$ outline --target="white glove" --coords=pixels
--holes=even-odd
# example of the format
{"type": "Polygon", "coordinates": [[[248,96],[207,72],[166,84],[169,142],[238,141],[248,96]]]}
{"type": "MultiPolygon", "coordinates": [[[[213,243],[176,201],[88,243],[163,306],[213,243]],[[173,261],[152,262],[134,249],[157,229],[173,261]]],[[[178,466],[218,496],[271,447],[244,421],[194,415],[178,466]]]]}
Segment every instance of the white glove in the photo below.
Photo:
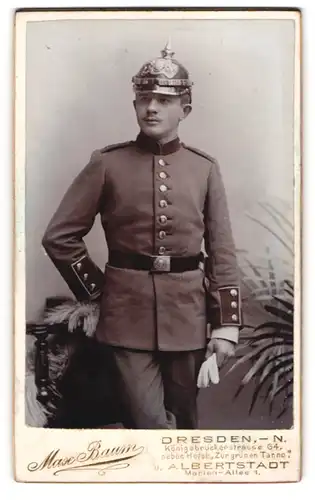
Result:
{"type": "Polygon", "coordinates": [[[200,368],[197,380],[197,388],[205,388],[210,386],[210,383],[217,384],[220,382],[219,373],[217,362],[216,353],[214,353],[205,361],[204,361],[200,368]]]}

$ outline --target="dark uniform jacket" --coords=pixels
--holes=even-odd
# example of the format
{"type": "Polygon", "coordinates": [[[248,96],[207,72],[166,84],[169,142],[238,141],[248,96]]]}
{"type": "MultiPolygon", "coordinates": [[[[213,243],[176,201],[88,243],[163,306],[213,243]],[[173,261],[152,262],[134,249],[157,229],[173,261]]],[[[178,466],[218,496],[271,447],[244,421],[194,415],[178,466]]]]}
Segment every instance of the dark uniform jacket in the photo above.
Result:
{"type": "Polygon", "coordinates": [[[94,152],[89,163],[73,182],[52,219],[43,238],[43,246],[78,300],[100,300],[100,318],[96,333],[99,340],[112,345],[149,350],[156,349],[174,351],[194,350],[205,347],[207,321],[214,328],[240,325],[239,276],[225,193],[218,164],[215,159],[200,151],[185,145],[177,139],[162,145],[140,133],[135,141],[111,146],[94,152]],[[203,240],[208,258],[205,274],[201,266],[197,269],[179,273],[151,273],[147,271],[117,268],[106,264],[104,272],[97,267],[90,257],[83,239],[92,227],[97,214],[99,214],[109,250],[147,255],[192,256],[200,252],[203,240]]]}

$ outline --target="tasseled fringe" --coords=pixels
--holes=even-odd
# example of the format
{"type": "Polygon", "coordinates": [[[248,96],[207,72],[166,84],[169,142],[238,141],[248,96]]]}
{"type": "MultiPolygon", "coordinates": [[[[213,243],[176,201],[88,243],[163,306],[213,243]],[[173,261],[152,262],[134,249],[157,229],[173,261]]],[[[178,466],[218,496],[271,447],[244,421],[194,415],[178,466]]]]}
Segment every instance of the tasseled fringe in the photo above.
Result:
{"type": "Polygon", "coordinates": [[[44,323],[51,324],[55,324],[67,322],[68,324],[68,331],[72,332],[80,326],[85,333],[87,337],[91,337],[94,335],[99,318],[100,308],[98,303],[92,302],[65,302],[65,303],[48,310],[45,312],[44,323]]]}
{"type": "Polygon", "coordinates": [[[44,407],[37,399],[37,388],[35,382],[35,378],[34,374],[27,374],[25,384],[25,421],[26,425],[34,427],[44,427],[47,422],[47,412],[44,407]]]}

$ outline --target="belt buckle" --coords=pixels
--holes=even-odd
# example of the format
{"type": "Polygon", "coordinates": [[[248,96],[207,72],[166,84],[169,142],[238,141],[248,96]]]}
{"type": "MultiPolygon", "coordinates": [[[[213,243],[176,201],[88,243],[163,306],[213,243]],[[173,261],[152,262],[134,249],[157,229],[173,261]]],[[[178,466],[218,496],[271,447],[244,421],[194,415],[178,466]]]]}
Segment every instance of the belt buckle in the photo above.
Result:
{"type": "Polygon", "coordinates": [[[154,255],[153,260],[152,272],[159,272],[163,273],[166,272],[170,272],[171,268],[171,257],[169,256],[155,256],[154,255]]]}

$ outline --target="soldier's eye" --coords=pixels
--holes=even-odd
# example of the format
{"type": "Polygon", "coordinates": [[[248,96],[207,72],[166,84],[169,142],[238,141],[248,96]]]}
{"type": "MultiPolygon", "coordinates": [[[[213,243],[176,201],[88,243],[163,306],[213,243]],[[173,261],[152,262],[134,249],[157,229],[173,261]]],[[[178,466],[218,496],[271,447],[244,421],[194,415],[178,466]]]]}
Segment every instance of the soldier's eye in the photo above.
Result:
{"type": "Polygon", "coordinates": [[[160,103],[165,104],[169,103],[169,99],[165,97],[166,98],[161,98],[159,99],[160,103]]]}
{"type": "Polygon", "coordinates": [[[146,95],[141,95],[137,97],[137,101],[142,103],[146,103],[150,101],[150,96],[146,95]]]}

